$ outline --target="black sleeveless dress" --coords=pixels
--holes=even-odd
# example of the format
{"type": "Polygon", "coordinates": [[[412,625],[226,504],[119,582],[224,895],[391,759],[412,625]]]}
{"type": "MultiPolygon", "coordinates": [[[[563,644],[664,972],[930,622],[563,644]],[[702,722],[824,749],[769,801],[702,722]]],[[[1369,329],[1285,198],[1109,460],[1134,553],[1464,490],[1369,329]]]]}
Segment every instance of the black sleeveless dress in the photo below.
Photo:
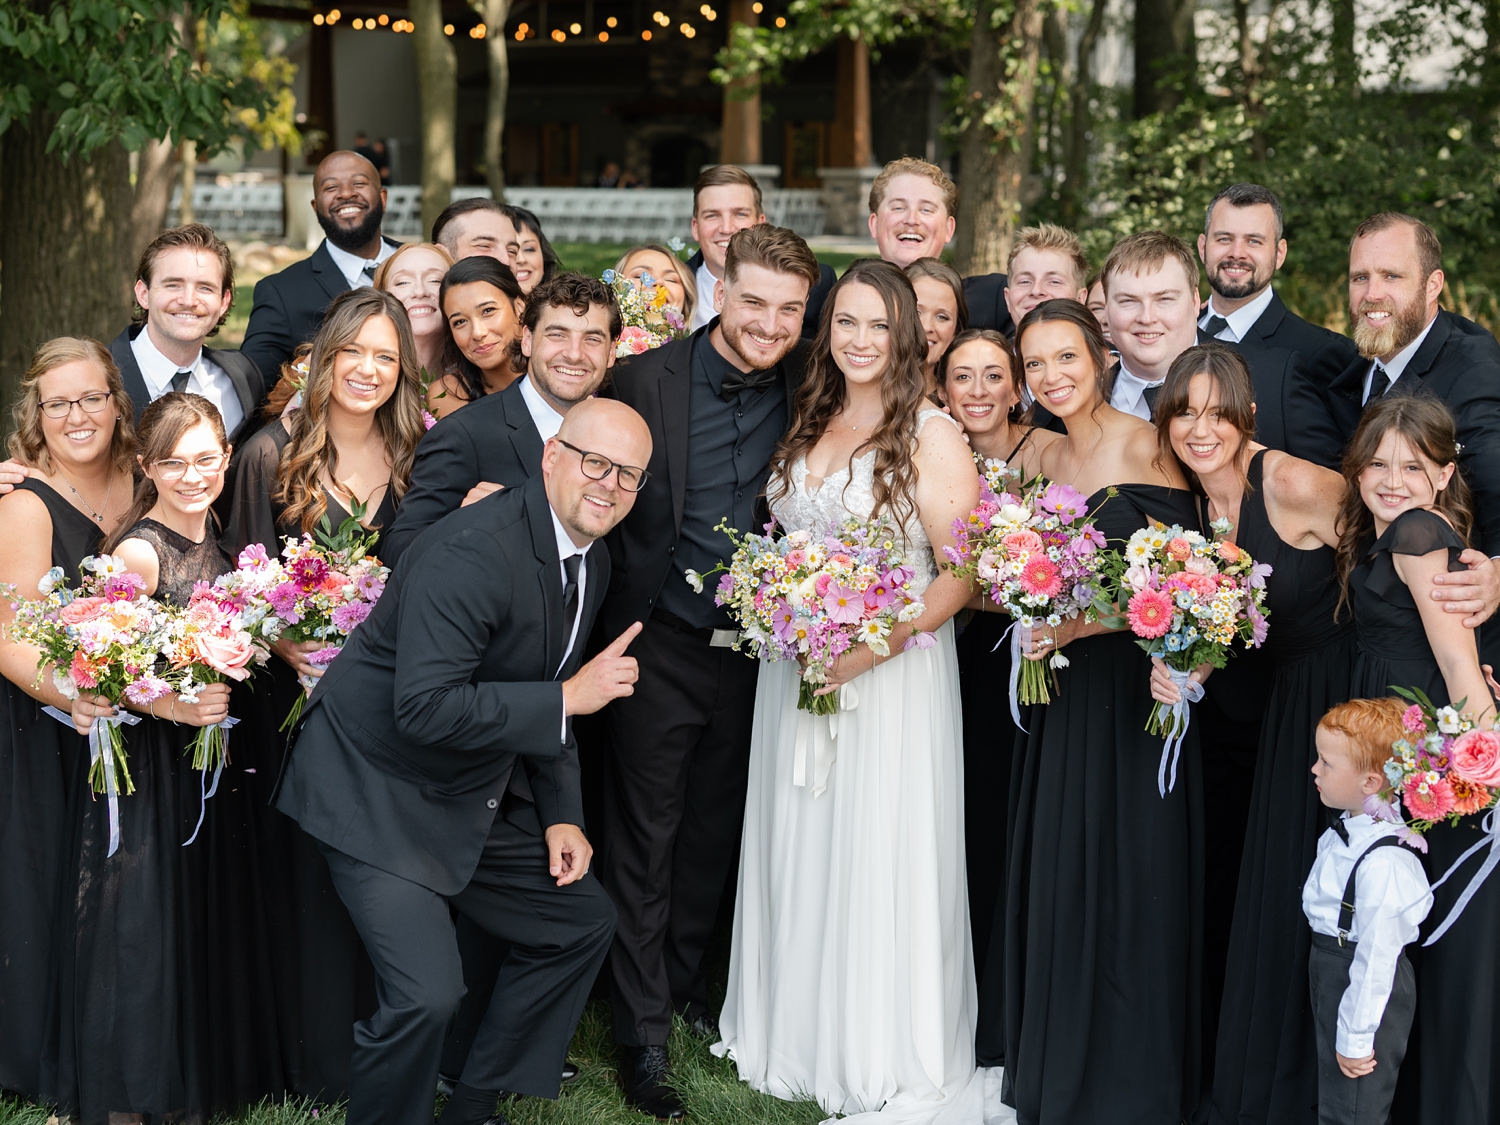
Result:
{"type": "MultiPolygon", "coordinates": [[[[86,779],[87,740],[42,711],[42,705],[17,684],[1,680],[4,724],[0,732],[0,1089],[14,1091],[33,1101],[51,1101],[55,1095],[59,971],[62,947],[59,926],[70,851],[69,810],[86,779]]],[[[43,482],[29,477],[14,487],[35,494],[47,507],[52,523],[51,565],[61,567],[75,590],[79,584],[81,559],[97,553],[102,528],[43,482]]],[[[33,591],[20,590],[20,597],[37,596],[33,591]]]]}
{"type": "MultiPolygon", "coordinates": [[[[104,799],[79,801],[74,824],[70,955],[62,971],[59,1110],[85,1125],[106,1125],[111,1112],[191,1116],[240,1107],[281,1091],[263,912],[256,861],[246,833],[250,791],[244,775],[245,743],[236,730],[229,738],[229,759],[215,796],[203,802],[202,779],[185,753],[197,728],[147,716],[122,730],[135,793],[119,797],[120,846],[108,857],[108,804],[104,799]]],[[[212,536],[197,544],[148,518],[127,533],[152,544],[160,562],[157,600],[185,605],[196,582],[213,580],[230,565],[212,536]]],[[[238,712],[239,694],[231,702],[230,714],[238,712]]]]}
{"type": "MultiPolygon", "coordinates": [[[[1409,946],[1407,952],[1417,973],[1417,1010],[1408,1053],[1402,1067],[1393,1116],[1396,1125],[1491,1125],[1500,1115],[1500,933],[1500,878],[1491,876],[1457,922],[1433,947],[1409,946]]],[[[1444,519],[1423,509],[1400,515],[1370,547],[1350,579],[1358,641],[1353,697],[1376,697],[1390,694],[1391,685],[1422,688],[1437,706],[1453,703],[1424,632],[1412,593],[1396,573],[1391,554],[1421,555],[1446,548],[1451,572],[1464,569],[1458,558],[1465,545],[1444,519]]],[[[1428,831],[1425,863],[1430,879],[1440,878],[1468,847],[1483,838],[1479,817],[1464,817],[1456,828],[1443,823],[1428,831]]],[[[1423,939],[1444,920],[1484,857],[1482,851],[1434,893],[1434,905],[1422,929],[1423,939]]]]}
{"type": "Polygon", "coordinates": [[[1356,648],[1350,610],[1335,618],[1339,595],[1334,548],[1297,549],[1283,542],[1267,518],[1262,478],[1263,450],[1252,459],[1236,542],[1257,561],[1273,566],[1266,589],[1271,626],[1262,653],[1273,673],[1265,705],[1231,933],[1208,1116],[1217,1125],[1315,1125],[1317,1118],[1317,1064],[1308,981],[1310,931],[1301,907],[1301,891],[1328,820],[1309,772],[1316,758],[1314,734],[1319,719],[1331,707],[1350,698],[1356,648]]]}
{"type": "MultiPolygon", "coordinates": [[[[1203,815],[1197,725],[1187,731],[1174,790],[1161,798],[1156,778],[1164,740],[1144,730],[1153,702],[1149,689],[1150,660],[1128,632],[1090,636],[1065,647],[1069,666],[1059,671],[1061,694],[1052,704],[1030,707],[1022,716],[1027,732],[1017,736],[1010,795],[1011,832],[1003,924],[1006,942],[1004,1095],[1023,1125],[1177,1125],[1192,1113],[1198,1096],[1203,852],[1203,815]]],[[[1151,519],[1198,528],[1196,498],[1186,491],[1130,483],[1089,497],[1097,528],[1118,545],[1151,519]]],[[[999,1018],[981,1004],[981,1023],[999,1018]]]]}
{"type": "MultiPolygon", "coordinates": [[[[270,805],[284,756],[287,735],[279,729],[303,689],[293,668],[274,655],[258,675],[254,698],[241,705],[246,739],[258,757],[254,809],[255,833],[270,905],[271,946],[283,1068],[288,1089],[299,1096],[330,1103],[347,1097],[354,1023],[375,1013],[374,972],[316,844],[296,823],[270,805]]],[[[274,499],[281,454],[290,438],[283,424],[275,420],[249,441],[237,461],[233,500],[222,544],[232,560],[249,544],[261,543],[271,557],[279,554],[284,537],[301,537],[301,528],[284,520],[284,506],[274,499]]],[[[396,503],[389,488],[371,523],[373,527],[388,527],[394,520],[396,503]]],[[[325,491],[329,521],[335,530],[349,514],[337,497],[325,491]]]]}

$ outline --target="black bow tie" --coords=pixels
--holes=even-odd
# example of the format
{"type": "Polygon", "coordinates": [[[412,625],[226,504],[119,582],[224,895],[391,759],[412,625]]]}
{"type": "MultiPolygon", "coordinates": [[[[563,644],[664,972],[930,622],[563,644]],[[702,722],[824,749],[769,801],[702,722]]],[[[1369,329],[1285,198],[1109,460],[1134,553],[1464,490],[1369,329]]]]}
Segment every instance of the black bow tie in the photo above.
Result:
{"type": "Polygon", "coordinates": [[[763,391],[774,383],[777,377],[777,368],[753,370],[748,373],[733,369],[726,373],[721,384],[720,397],[726,402],[731,402],[743,390],[758,392],[763,391]]]}
{"type": "Polygon", "coordinates": [[[1338,810],[1328,809],[1327,813],[1331,828],[1341,839],[1346,845],[1350,843],[1350,840],[1342,812],[1338,810]]]}

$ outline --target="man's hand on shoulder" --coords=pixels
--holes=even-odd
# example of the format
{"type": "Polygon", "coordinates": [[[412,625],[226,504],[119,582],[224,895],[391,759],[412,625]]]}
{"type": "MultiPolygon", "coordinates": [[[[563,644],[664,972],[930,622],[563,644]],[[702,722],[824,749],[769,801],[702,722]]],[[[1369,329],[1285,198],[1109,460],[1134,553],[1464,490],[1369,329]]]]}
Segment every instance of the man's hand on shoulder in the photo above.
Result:
{"type": "Polygon", "coordinates": [[[593,714],[614,699],[633,694],[634,684],[638,678],[638,666],[635,658],[624,655],[627,647],[642,630],[641,622],[636,622],[563,684],[564,715],[593,714]]]}
{"type": "Polygon", "coordinates": [[[504,486],[498,483],[481,481],[469,490],[461,502],[460,507],[465,507],[475,503],[499,491],[503,490],[504,486]]]}
{"type": "Polygon", "coordinates": [[[26,478],[29,473],[28,467],[13,458],[0,462],[0,496],[13,490],[14,486],[26,478]]]}
{"type": "Polygon", "coordinates": [[[1463,624],[1469,628],[1476,628],[1491,617],[1500,605],[1500,563],[1473,549],[1466,549],[1458,559],[1469,569],[1443,573],[1434,576],[1435,589],[1430,593],[1433,599],[1444,603],[1443,609],[1449,613],[1466,615],[1463,624]]]}
{"type": "Polygon", "coordinates": [[[546,829],[545,834],[549,855],[549,872],[556,880],[557,886],[564,886],[579,880],[587,873],[593,853],[592,847],[586,838],[581,828],[575,825],[559,823],[546,829]]]}

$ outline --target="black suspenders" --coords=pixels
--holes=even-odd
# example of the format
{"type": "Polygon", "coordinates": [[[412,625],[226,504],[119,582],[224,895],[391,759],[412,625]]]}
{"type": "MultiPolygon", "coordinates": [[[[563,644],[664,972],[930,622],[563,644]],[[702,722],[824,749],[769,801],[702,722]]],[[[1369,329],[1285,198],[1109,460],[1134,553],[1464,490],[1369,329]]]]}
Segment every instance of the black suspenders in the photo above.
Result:
{"type": "Polygon", "coordinates": [[[1351,870],[1343,893],[1338,923],[1338,938],[1340,946],[1345,946],[1353,921],[1357,871],[1366,858],[1376,849],[1389,846],[1400,846],[1401,841],[1393,836],[1384,836],[1368,847],[1356,860],[1351,870]]]}

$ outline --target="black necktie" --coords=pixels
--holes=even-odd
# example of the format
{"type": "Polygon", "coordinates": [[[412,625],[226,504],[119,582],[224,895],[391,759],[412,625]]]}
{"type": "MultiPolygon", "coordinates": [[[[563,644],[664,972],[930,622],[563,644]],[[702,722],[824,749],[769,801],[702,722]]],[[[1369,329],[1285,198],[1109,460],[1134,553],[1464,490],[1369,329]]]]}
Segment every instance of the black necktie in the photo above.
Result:
{"type": "Polygon", "coordinates": [[[1367,402],[1376,400],[1384,396],[1392,384],[1389,372],[1380,362],[1376,361],[1372,376],[1370,394],[1367,402]]]}
{"type": "Polygon", "coordinates": [[[374,274],[378,268],[379,262],[371,261],[362,268],[361,275],[364,285],[373,285],[374,274]]]}
{"type": "Polygon", "coordinates": [[[1227,319],[1222,316],[1214,315],[1210,317],[1203,330],[1209,337],[1217,339],[1219,333],[1228,327],[1227,319]]]}
{"type": "Polygon", "coordinates": [[[1161,390],[1162,384],[1155,385],[1146,387],[1143,392],[1143,398],[1147,406],[1149,413],[1154,417],[1155,404],[1161,390]]]}
{"type": "Polygon", "coordinates": [[[173,392],[183,392],[186,388],[187,384],[192,373],[191,369],[185,370],[178,370],[171,379],[170,390],[173,392]]]}
{"type": "Polygon", "coordinates": [[[579,578],[583,555],[575,553],[563,560],[566,577],[564,588],[564,599],[565,647],[568,639],[572,634],[574,621],[578,608],[579,578]]]}
{"type": "Polygon", "coordinates": [[[720,395],[725,402],[731,402],[742,390],[761,391],[773,384],[777,376],[777,368],[761,370],[753,370],[748,373],[733,369],[726,373],[721,386],[720,395]]]}

